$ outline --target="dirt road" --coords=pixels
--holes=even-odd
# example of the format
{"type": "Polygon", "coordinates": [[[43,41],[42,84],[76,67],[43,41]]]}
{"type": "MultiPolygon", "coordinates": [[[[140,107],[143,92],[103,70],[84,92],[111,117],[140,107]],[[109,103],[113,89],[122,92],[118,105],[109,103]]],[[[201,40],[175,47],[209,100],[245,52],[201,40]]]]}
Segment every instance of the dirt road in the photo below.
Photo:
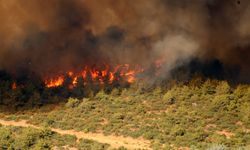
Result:
{"type": "MultiPolygon", "coordinates": [[[[53,131],[59,134],[64,135],[72,135],[76,136],[78,140],[81,139],[88,139],[96,141],[101,143],[105,143],[110,144],[111,147],[114,148],[118,148],[122,146],[127,148],[128,149],[151,149],[150,146],[150,142],[142,139],[136,139],[128,137],[116,136],[111,135],[107,136],[104,135],[100,133],[88,133],[80,132],[72,130],[64,130],[52,128],[49,128],[53,131]]],[[[4,125],[5,126],[11,126],[26,127],[30,127],[38,129],[41,129],[42,127],[37,126],[27,123],[27,121],[26,120],[18,121],[19,122],[13,121],[9,121],[1,120],[0,118],[0,124],[4,125]]]]}

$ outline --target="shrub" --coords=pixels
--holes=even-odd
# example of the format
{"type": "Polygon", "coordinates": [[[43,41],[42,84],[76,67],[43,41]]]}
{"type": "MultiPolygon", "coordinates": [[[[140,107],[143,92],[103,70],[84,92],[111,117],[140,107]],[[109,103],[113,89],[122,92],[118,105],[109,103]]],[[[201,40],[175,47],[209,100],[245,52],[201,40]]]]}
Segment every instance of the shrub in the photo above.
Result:
{"type": "Polygon", "coordinates": [[[162,95],[162,89],[159,87],[158,86],[155,90],[154,89],[152,94],[154,95],[152,96],[159,97],[162,95]]]}
{"type": "Polygon", "coordinates": [[[0,149],[7,150],[7,149],[20,150],[26,150],[30,149],[35,150],[48,150],[52,148],[50,147],[56,146],[75,145],[76,141],[76,137],[67,135],[62,136],[51,131],[46,129],[42,130],[31,128],[11,127],[12,126],[8,127],[0,127],[0,149]]]}
{"type": "Polygon", "coordinates": [[[39,138],[40,138],[39,135],[40,134],[39,131],[31,128],[23,128],[25,129],[21,129],[21,134],[17,137],[16,138],[14,144],[13,144],[16,149],[29,149],[36,144],[39,138]]]}
{"type": "Polygon", "coordinates": [[[215,96],[212,102],[211,107],[212,105],[212,110],[215,111],[222,110],[226,110],[228,105],[229,105],[230,102],[228,98],[228,95],[217,95],[219,96],[215,96]]]}
{"type": "Polygon", "coordinates": [[[46,129],[41,130],[39,134],[39,137],[42,138],[52,138],[50,137],[54,136],[55,132],[54,132],[49,129],[45,128],[46,129]]]}
{"type": "Polygon", "coordinates": [[[115,88],[111,91],[110,95],[113,96],[119,96],[120,92],[117,88],[115,88]]]}
{"type": "Polygon", "coordinates": [[[183,128],[179,126],[176,126],[172,128],[171,131],[171,135],[174,136],[183,136],[185,133],[185,129],[183,129],[183,128]]]}
{"type": "Polygon", "coordinates": [[[0,149],[8,149],[6,148],[10,147],[10,143],[13,141],[11,137],[11,132],[8,128],[2,127],[0,127],[0,149]]]}
{"type": "Polygon", "coordinates": [[[206,139],[209,135],[207,133],[199,132],[198,131],[192,134],[193,141],[200,142],[202,142],[206,140],[206,139]]]}
{"type": "Polygon", "coordinates": [[[216,144],[214,145],[213,145],[206,150],[229,150],[225,145],[221,144],[216,144]]]}
{"type": "Polygon", "coordinates": [[[152,131],[153,132],[149,131],[145,133],[144,133],[143,137],[146,139],[150,140],[154,139],[155,135],[156,134],[152,131]]]}
{"type": "Polygon", "coordinates": [[[92,140],[82,139],[80,139],[80,141],[78,145],[79,150],[80,149],[87,150],[104,150],[109,149],[107,148],[111,145],[99,143],[92,140]]]}
{"type": "Polygon", "coordinates": [[[48,141],[46,141],[42,139],[43,140],[39,140],[32,149],[35,150],[50,150],[51,148],[50,143],[49,145],[48,141]]]}
{"type": "Polygon", "coordinates": [[[223,94],[229,94],[231,88],[230,88],[229,84],[225,81],[221,81],[221,83],[220,81],[216,88],[216,94],[220,94],[218,95],[223,94]]]}
{"type": "Polygon", "coordinates": [[[119,120],[123,120],[125,117],[125,115],[121,113],[115,113],[113,117],[114,118],[119,120]]]}
{"type": "Polygon", "coordinates": [[[171,105],[175,103],[176,101],[176,99],[173,95],[171,91],[169,91],[163,96],[163,100],[168,104],[171,105]]]}
{"type": "Polygon", "coordinates": [[[107,95],[103,90],[99,92],[98,92],[95,97],[96,99],[101,100],[108,100],[109,99],[109,95],[107,95]]]}
{"type": "Polygon", "coordinates": [[[75,98],[69,98],[68,101],[65,106],[68,108],[72,108],[76,107],[80,104],[80,100],[79,100],[75,98]]]}
{"type": "Polygon", "coordinates": [[[250,108],[250,104],[247,102],[243,103],[242,103],[239,109],[240,111],[240,116],[242,120],[243,121],[247,124],[250,124],[250,119],[249,121],[250,115],[250,110],[249,112],[250,108]]]}
{"type": "Polygon", "coordinates": [[[217,81],[209,80],[207,80],[202,86],[202,90],[204,94],[206,94],[210,95],[216,93],[216,87],[217,81]]]}

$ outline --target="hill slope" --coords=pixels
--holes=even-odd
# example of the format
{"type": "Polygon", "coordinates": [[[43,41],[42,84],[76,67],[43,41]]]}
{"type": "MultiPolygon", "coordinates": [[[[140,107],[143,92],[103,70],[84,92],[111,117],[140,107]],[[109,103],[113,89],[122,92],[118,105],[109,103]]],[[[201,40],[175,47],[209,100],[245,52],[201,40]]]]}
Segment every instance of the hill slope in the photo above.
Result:
{"type": "Polygon", "coordinates": [[[114,89],[109,95],[101,91],[95,96],[91,98],[79,99],[70,98],[66,104],[62,104],[52,109],[49,106],[43,107],[38,110],[12,114],[0,114],[7,119],[27,119],[31,124],[66,130],[74,130],[89,133],[101,133],[107,135],[125,136],[143,139],[151,141],[151,148],[156,149],[191,148],[206,149],[214,145],[225,146],[231,148],[245,147],[250,145],[250,86],[246,85],[240,85],[236,87],[230,87],[227,82],[222,81],[208,80],[206,82],[198,83],[194,81],[187,84],[177,85],[169,89],[156,88],[149,91],[139,87],[136,87],[120,91],[114,89]]]}

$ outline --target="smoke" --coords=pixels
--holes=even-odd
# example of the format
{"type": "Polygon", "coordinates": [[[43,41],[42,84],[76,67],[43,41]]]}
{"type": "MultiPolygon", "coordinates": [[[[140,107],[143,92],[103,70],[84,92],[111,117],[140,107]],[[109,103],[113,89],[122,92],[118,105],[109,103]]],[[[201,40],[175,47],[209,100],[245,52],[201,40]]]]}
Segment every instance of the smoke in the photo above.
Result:
{"type": "Polygon", "coordinates": [[[208,20],[209,24],[209,39],[205,48],[207,48],[205,58],[215,58],[219,60],[225,64],[229,66],[237,66],[240,71],[240,80],[249,82],[249,78],[250,74],[249,69],[250,59],[250,54],[249,47],[250,49],[249,32],[250,30],[245,27],[245,26],[249,25],[249,19],[249,10],[250,2],[246,0],[241,0],[233,1],[235,0],[224,1],[226,0],[220,1],[212,0],[207,2],[207,6],[210,11],[209,12],[210,19],[208,20]]]}
{"type": "Polygon", "coordinates": [[[189,37],[182,35],[169,35],[169,38],[168,36],[163,39],[163,40],[156,43],[153,48],[155,54],[156,53],[157,54],[165,61],[164,64],[159,72],[161,72],[160,77],[163,78],[167,76],[169,76],[169,74],[171,71],[173,69],[182,65],[186,63],[192,58],[194,57],[198,50],[198,45],[194,40],[189,37]]]}
{"type": "Polygon", "coordinates": [[[151,1],[147,0],[107,0],[103,1],[93,0],[35,0],[31,1],[27,0],[0,0],[0,18],[1,22],[0,27],[0,70],[6,70],[12,73],[17,74],[25,70],[41,75],[56,74],[71,70],[79,70],[85,65],[101,65],[105,63],[112,65],[122,64],[126,63],[131,64],[137,64],[147,68],[153,65],[156,60],[162,60],[163,64],[161,78],[168,77],[169,72],[173,69],[184,64],[188,63],[194,58],[198,58],[202,61],[217,59],[226,65],[239,67],[240,73],[240,80],[245,81],[249,81],[250,71],[249,72],[250,56],[250,22],[248,18],[250,17],[250,2],[246,0],[158,0],[151,1]]]}

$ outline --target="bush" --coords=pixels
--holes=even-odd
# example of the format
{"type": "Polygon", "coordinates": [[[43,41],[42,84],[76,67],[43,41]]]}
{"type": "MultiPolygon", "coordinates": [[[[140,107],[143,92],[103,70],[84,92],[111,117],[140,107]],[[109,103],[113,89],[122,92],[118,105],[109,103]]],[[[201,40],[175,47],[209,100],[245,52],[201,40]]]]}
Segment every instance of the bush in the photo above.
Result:
{"type": "Polygon", "coordinates": [[[143,136],[144,138],[150,140],[154,139],[155,135],[156,134],[152,131],[150,131],[146,132],[143,136]]]}
{"type": "Polygon", "coordinates": [[[214,145],[213,145],[206,150],[230,150],[224,145],[220,144],[216,144],[214,145]]]}
{"type": "Polygon", "coordinates": [[[120,92],[117,88],[115,88],[111,91],[110,95],[113,96],[119,96],[120,92]]]}
{"type": "Polygon", "coordinates": [[[31,149],[35,150],[51,150],[51,146],[50,145],[47,141],[42,139],[43,140],[39,140],[36,145],[31,149]]]}
{"type": "Polygon", "coordinates": [[[6,149],[11,146],[10,145],[10,144],[13,140],[11,137],[11,132],[8,128],[2,127],[0,127],[0,149],[6,149]]]}
{"type": "Polygon", "coordinates": [[[125,116],[124,114],[120,113],[115,113],[113,117],[114,118],[118,120],[124,120],[125,116]]]}
{"type": "Polygon", "coordinates": [[[216,86],[218,83],[218,81],[208,80],[203,84],[201,89],[202,89],[203,94],[208,95],[210,95],[216,93],[216,86]]]}
{"type": "Polygon", "coordinates": [[[12,126],[8,127],[0,127],[0,149],[7,150],[7,149],[20,150],[26,150],[30,149],[35,150],[48,150],[55,146],[75,145],[76,141],[76,137],[72,136],[66,135],[63,136],[46,129],[42,130],[31,128],[11,127],[12,126]]]}
{"type": "Polygon", "coordinates": [[[159,97],[162,95],[162,89],[159,87],[158,87],[154,90],[153,90],[152,94],[154,95],[152,96],[159,97]]]}
{"type": "Polygon", "coordinates": [[[208,134],[206,133],[200,132],[202,131],[198,132],[198,131],[192,134],[193,141],[200,142],[201,142],[205,141],[208,136],[208,134]]]}
{"type": "Polygon", "coordinates": [[[96,99],[101,100],[108,100],[109,99],[109,95],[107,95],[103,90],[99,92],[98,92],[95,97],[96,99]]]}
{"type": "Polygon", "coordinates": [[[80,104],[80,100],[79,100],[75,98],[69,98],[68,101],[65,106],[68,108],[72,108],[76,107],[80,104]]]}
{"type": "Polygon", "coordinates": [[[163,96],[163,100],[168,104],[171,105],[175,103],[176,101],[176,99],[173,95],[171,91],[169,91],[163,96]]]}
{"type": "Polygon", "coordinates": [[[229,85],[226,81],[223,81],[219,82],[219,83],[216,88],[216,94],[220,95],[223,94],[229,94],[229,93],[231,89],[229,85]]]}
{"type": "Polygon", "coordinates": [[[171,135],[174,136],[183,136],[185,133],[185,129],[183,129],[183,128],[179,126],[176,126],[172,128],[171,131],[171,135]]]}
{"type": "Polygon", "coordinates": [[[78,145],[78,148],[82,150],[104,150],[109,149],[107,148],[111,146],[107,144],[105,144],[99,143],[92,140],[82,139],[80,139],[80,141],[78,145]]]}
{"type": "Polygon", "coordinates": [[[218,95],[217,97],[216,95],[212,101],[212,105],[211,103],[212,109],[213,111],[226,110],[227,110],[227,106],[231,103],[230,102],[228,98],[228,95],[218,95]]]}

